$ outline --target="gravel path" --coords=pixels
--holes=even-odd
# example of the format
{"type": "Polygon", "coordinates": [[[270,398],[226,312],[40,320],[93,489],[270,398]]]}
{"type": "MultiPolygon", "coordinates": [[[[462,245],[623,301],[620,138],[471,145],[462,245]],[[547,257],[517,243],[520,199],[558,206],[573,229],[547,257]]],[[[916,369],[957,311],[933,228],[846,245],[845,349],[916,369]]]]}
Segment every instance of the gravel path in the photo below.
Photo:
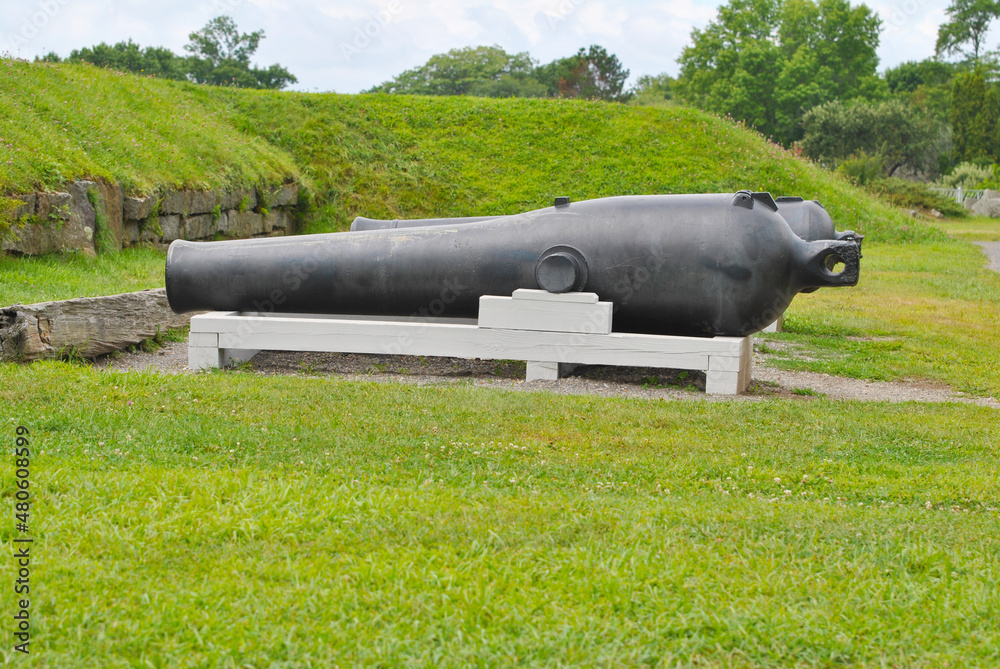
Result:
{"type": "Polygon", "coordinates": [[[986,253],[988,260],[988,267],[995,271],[1000,272],[1000,242],[974,242],[983,248],[986,253]]]}
{"type": "MultiPolygon", "coordinates": [[[[960,402],[1000,408],[997,399],[966,397],[942,385],[913,382],[873,382],[808,372],[778,370],[769,365],[770,355],[755,354],[754,383],[748,393],[738,396],[706,396],[704,392],[705,376],[699,372],[685,373],[672,370],[594,366],[581,366],[569,377],[556,381],[524,382],[524,363],[445,358],[355,354],[281,352],[263,351],[251,361],[251,370],[262,375],[333,376],[350,380],[414,383],[420,385],[462,384],[519,391],[545,391],[571,395],[581,394],[654,399],[680,399],[702,401],[757,401],[770,397],[796,398],[806,401],[821,395],[844,400],[907,402],[960,402]]],[[[187,373],[187,342],[171,342],[155,353],[122,353],[97,359],[95,368],[111,371],[143,370],[170,374],[187,373]]]]}

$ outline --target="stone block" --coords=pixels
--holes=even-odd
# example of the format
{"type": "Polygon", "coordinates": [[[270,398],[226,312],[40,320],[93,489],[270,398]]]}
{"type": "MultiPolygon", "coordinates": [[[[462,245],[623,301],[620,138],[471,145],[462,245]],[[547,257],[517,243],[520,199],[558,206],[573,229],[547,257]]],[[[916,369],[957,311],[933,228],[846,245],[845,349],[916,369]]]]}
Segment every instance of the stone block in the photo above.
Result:
{"type": "MultiPolygon", "coordinates": [[[[985,196],[972,205],[971,211],[976,214],[989,217],[1000,218],[1000,197],[987,199],[985,196]]],[[[986,191],[989,193],[994,191],[986,191]]]]}
{"type": "Polygon", "coordinates": [[[229,225],[230,215],[234,212],[223,210],[220,214],[219,219],[216,221],[215,226],[216,231],[222,233],[227,233],[229,229],[229,225]]]}
{"type": "Polygon", "coordinates": [[[256,189],[239,189],[222,193],[219,199],[219,203],[222,210],[241,209],[245,211],[256,208],[258,203],[256,189]]]}
{"type": "Polygon", "coordinates": [[[260,190],[260,196],[259,200],[261,205],[269,209],[277,207],[293,206],[298,203],[299,188],[299,184],[285,184],[285,185],[274,187],[266,187],[260,190]]]}
{"type": "Polygon", "coordinates": [[[233,237],[240,238],[248,238],[264,232],[264,223],[263,216],[253,211],[234,211],[229,213],[228,222],[228,234],[233,237]]]}
{"type": "Polygon", "coordinates": [[[183,214],[189,211],[191,203],[191,193],[188,191],[170,191],[163,196],[159,210],[160,214],[183,214]]]}
{"type": "Polygon", "coordinates": [[[293,220],[291,215],[285,210],[278,209],[276,210],[270,210],[265,219],[265,231],[270,232],[275,229],[280,229],[290,231],[293,226],[293,220]]]}
{"type": "Polygon", "coordinates": [[[140,225],[138,221],[126,221],[123,226],[123,246],[134,246],[139,242],[140,236],[140,225]]]}
{"type": "Polygon", "coordinates": [[[35,193],[29,193],[25,194],[20,194],[9,196],[15,200],[19,200],[24,204],[14,209],[11,213],[11,220],[16,221],[21,218],[35,215],[37,197],[35,193]]]}
{"type": "Polygon", "coordinates": [[[162,242],[169,242],[183,238],[182,225],[181,227],[182,220],[180,216],[171,214],[172,215],[163,215],[159,216],[159,223],[162,233],[162,242]]]}
{"type": "Polygon", "coordinates": [[[155,233],[155,231],[145,228],[140,231],[139,238],[139,242],[143,244],[154,245],[158,246],[160,241],[160,236],[155,233]]]}
{"type": "Polygon", "coordinates": [[[87,196],[87,188],[98,187],[95,182],[79,181],[69,184],[67,193],[40,193],[36,195],[35,223],[22,222],[11,227],[11,236],[2,243],[5,250],[28,255],[36,255],[72,251],[94,254],[95,211],[87,196]]]}
{"type": "Polygon", "coordinates": [[[103,211],[108,228],[114,236],[116,241],[116,248],[121,248],[124,242],[123,229],[123,193],[121,187],[117,184],[98,183],[97,186],[100,192],[103,203],[103,211]]]}
{"type": "Polygon", "coordinates": [[[72,197],[69,193],[63,192],[56,192],[52,193],[45,192],[36,194],[36,209],[35,213],[38,223],[44,224],[70,220],[70,209],[72,202],[72,197]]]}
{"type": "Polygon", "coordinates": [[[92,181],[76,181],[69,184],[68,190],[72,197],[70,209],[70,222],[76,222],[91,230],[91,240],[96,224],[96,215],[94,207],[89,198],[88,193],[91,189],[101,193],[97,183],[92,181]]]}
{"type": "Polygon", "coordinates": [[[215,208],[218,203],[218,194],[214,191],[189,191],[190,195],[190,206],[186,213],[191,215],[198,214],[210,214],[215,208]]]}
{"type": "Polygon", "coordinates": [[[138,221],[146,218],[151,214],[156,201],[155,197],[152,196],[148,197],[125,197],[123,200],[123,213],[125,221],[138,221]]]}
{"type": "Polygon", "coordinates": [[[205,239],[213,236],[215,232],[215,222],[211,213],[187,217],[184,222],[184,239],[191,240],[205,239]]]}

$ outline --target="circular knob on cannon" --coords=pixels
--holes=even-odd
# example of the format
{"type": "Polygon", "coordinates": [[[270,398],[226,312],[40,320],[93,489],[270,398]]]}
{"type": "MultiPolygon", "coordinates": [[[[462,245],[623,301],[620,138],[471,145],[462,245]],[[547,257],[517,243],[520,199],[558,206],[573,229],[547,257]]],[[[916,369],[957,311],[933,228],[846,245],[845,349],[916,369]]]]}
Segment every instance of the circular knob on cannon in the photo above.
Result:
{"type": "Polygon", "coordinates": [[[535,271],[536,282],[540,288],[552,293],[578,292],[585,286],[588,276],[588,269],[586,261],[581,253],[575,248],[564,246],[552,247],[543,253],[536,264],[535,271]]]}

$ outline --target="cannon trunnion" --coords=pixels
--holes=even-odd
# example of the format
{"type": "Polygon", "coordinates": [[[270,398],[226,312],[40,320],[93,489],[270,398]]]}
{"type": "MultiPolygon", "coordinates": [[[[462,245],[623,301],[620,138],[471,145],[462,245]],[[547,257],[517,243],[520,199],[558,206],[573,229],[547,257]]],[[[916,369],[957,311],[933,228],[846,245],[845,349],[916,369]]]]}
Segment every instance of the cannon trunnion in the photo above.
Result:
{"type": "Polygon", "coordinates": [[[624,332],[709,336],[743,336],[758,331],[779,316],[798,292],[823,287],[856,285],[860,271],[860,238],[805,240],[794,233],[769,194],[741,191],[734,194],[627,196],[577,202],[515,215],[473,221],[438,219],[436,224],[294,237],[195,243],[176,240],[169,248],[166,269],[167,292],[171,307],[179,313],[202,310],[299,313],[461,317],[476,318],[481,295],[510,295],[518,288],[591,292],[614,304],[614,330],[624,332]]]}

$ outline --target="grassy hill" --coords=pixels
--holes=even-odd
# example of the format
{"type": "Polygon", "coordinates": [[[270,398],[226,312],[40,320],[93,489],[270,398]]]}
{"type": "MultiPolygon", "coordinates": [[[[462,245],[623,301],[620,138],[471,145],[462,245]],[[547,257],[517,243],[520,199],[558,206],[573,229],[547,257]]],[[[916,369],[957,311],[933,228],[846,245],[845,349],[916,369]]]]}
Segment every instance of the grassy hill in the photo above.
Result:
{"type": "Polygon", "coordinates": [[[643,108],[584,101],[494,99],[318,94],[215,88],[133,76],[82,65],[57,65],[4,60],[0,69],[0,113],[6,120],[0,128],[0,194],[56,186],[67,179],[88,176],[120,181],[129,193],[146,192],[164,185],[195,188],[301,179],[313,198],[310,232],[344,229],[355,215],[409,217],[513,213],[549,205],[556,194],[578,199],[629,194],[732,191],[747,188],[821,199],[841,228],[853,228],[885,242],[933,237],[941,234],[906,220],[898,211],[727,119],[684,108],[643,108]]]}

